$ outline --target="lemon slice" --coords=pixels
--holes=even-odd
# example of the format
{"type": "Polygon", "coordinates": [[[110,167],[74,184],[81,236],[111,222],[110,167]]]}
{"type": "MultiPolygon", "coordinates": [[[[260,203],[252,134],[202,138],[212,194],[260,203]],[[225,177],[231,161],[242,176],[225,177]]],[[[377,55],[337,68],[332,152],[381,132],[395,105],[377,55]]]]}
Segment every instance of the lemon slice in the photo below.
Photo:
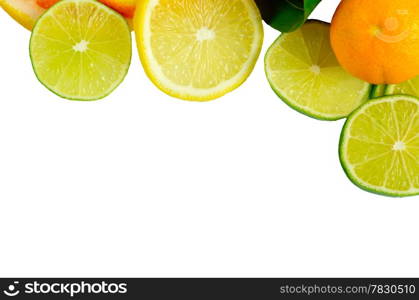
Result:
{"type": "Polygon", "coordinates": [[[405,82],[399,84],[393,85],[388,85],[385,91],[386,95],[405,94],[414,96],[419,97],[419,77],[415,77],[415,78],[405,82]]]}
{"type": "Polygon", "coordinates": [[[36,0],[0,0],[0,5],[10,16],[27,29],[32,30],[33,27],[36,21],[42,14],[45,10],[37,4],[36,0]]]}
{"type": "Polygon", "coordinates": [[[340,156],[342,165],[350,179],[358,186],[368,191],[391,196],[410,196],[419,194],[419,99],[414,97],[401,95],[383,97],[370,101],[351,115],[348,119],[342,133],[340,145],[340,156]]]}
{"type": "Polygon", "coordinates": [[[330,44],[330,24],[315,20],[310,20],[299,29],[291,33],[282,34],[269,49],[265,58],[265,67],[268,80],[276,94],[287,104],[294,109],[313,118],[324,120],[337,120],[345,117],[366,101],[369,97],[371,85],[350,75],[340,66],[334,54],[330,44]]]}
{"type": "Polygon", "coordinates": [[[245,81],[253,69],[260,53],[263,39],[263,28],[260,14],[253,0],[143,0],[138,3],[134,21],[134,25],[140,57],[147,74],[157,87],[171,96],[187,100],[198,101],[203,101],[215,99],[235,89],[245,81]]]}
{"type": "Polygon", "coordinates": [[[61,97],[76,100],[96,100],[104,97],[113,91],[122,81],[127,73],[131,58],[131,41],[130,30],[124,18],[113,10],[97,1],[91,0],[63,0],[51,7],[37,22],[32,33],[30,45],[30,54],[35,73],[39,80],[49,89],[61,97]]]}

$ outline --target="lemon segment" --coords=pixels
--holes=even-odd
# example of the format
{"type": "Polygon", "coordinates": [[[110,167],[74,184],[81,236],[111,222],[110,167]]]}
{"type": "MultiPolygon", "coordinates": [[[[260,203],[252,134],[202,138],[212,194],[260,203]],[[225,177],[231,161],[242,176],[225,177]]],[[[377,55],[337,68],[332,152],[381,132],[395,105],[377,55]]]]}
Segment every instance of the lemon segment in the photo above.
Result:
{"type": "Polygon", "coordinates": [[[107,95],[119,85],[127,73],[131,57],[131,40],[129,27],[123,17],[99,2],[92,0],[64,0],[59,2],[47,11],[38,21],[33,31],[30,46],[30,52],[34,70],[39,80],[49,89],[61,97],[76,100],[94,100],[102,98],[107,95]]]}
{"type": "Polygon", "coordinates": [[[263,39],[263,28],[260,14],[253,0],[153,0],[145,0],[138,3],[134,21],[134,25],[140,57],[147,74],[157,87],[172,96],[187,100],[203,101],[215,99],[233,90],[243,83],[252,71],[260,53],[263,39]]]}
{"type": "Polygon", "coordinates": [[[390,196],[409,196],[419,194],[419,99],[414,97],[401,95],[402,96],[388,96],[372,100],[353,113],[348,119],[343,130],[340,145],[340,156],[342,164],[349,178],[360,187],[369,191],[390,196]]]}

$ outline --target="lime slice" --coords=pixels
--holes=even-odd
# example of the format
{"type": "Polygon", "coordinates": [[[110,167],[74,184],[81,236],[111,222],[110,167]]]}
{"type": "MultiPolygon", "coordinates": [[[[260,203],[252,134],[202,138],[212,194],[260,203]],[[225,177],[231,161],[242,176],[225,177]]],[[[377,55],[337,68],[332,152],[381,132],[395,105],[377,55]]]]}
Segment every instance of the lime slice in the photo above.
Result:
{"type": "Polygon", "coordinates": [[[144,0],[138,2],[137,10],[134,19],[134,26],[140,58],[148,76],[157,87],[171,96],[187,100],[198,101],[203,101],[215,99],[235,89],[245,81],[253,69],[260,53],[263,39],[263,29],[261,16],[253,0],[214,0],[208,1],[174,0],[144,0]]]}
{"type": "Polygon", "coordinates": [[[410,196],[419,194],[419,99],[415,97],[401,95],[383,97],[370,101],[353,113],[348,119],[343,130],[340,143],[340,157],[342,165],[348,176],[356,185],[368,191],[391,196],[410,196]]]}
{"type": "Polygon", "coordinates": [[[330,24],[312,19],[295,32],[283,34],[277,39],[267,52],[265,59],[265,66],[267,77],[273,89],[282,100],[294,109],[311,117],[324,120],[335,120],[344,118],[368,99],[371,85],[356,78],[347,73],[339,64],[331,48],[329,37],[330,24]]]}
{"type": "Polygon", "coordinates": [[[384,96],[386,91],[387,85],[373,85],[371,91],[370,99],[371,97],[371,99],[380,97],[384,96]]]}
{"type": "Polygon", "coordinates": [[[388,95],[404,94],[419,97],[419,77],[415,78],[397,85],[388,85],[385,91],[385,94],[388,95]]]}
{"type": "Polygon", "coordinates": [[[94,0],[65,0],[59,2],[48,10],[37,22],[32,33],[30,45],[30,53],[34,71],[40,82],[53,92],[62,97],[75,100],[94,100],[102,98],[111,93],[122,81],[126,75],[130,64],[131,56],[131,43],[130,30],[124,18],[108,7],[94,0]]]}

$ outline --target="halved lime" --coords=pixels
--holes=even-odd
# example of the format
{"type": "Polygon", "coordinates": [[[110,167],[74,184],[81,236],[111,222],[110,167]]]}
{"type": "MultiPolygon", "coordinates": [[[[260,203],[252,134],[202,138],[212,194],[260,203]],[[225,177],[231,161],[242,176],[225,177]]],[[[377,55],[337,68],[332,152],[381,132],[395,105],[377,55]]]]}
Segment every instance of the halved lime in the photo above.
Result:
{"type": "Polygon", "coordinates": [[[97,1],[91,0],[65,0],[59,2],[48,10],[38,21],[33,30],[30,43],[30,53],[34,71],[41,83],[61,97],[76,100],[96,100],[104,97],[113,91],[122,81],[126,75],[130,64],[131,56],[131,41],[130,30],[124,18],[111,9],[97,1]]]}
{"type": "Polygon", "coordinates": [[[387,85],[381,84],[383,85],[374,85],[372,86],[370,98],[376,98],[384,96],[386,91],[387,85]]]}
{"type": "Polygon", "coordinates": [[[329,38],[330,24],[312,19],[295,32],[283,34],[277,39],[267,52],[265,59],[265,66],[267,77],[273,89],[283,101],[296,110],[314,118],[325,120],[337,120],[345,117],[366,101],[368,100],[371,87],[370,84],[354,77],[345,71],[339,64],[332,50],[329,38]]]}
{"type": "Polygon", "coordinates": [[[397,197],[419,195],[419,99],[411,96],[399,95],[382,97],[370,101],[354,112],[348,119],[342,132],[340,144],[340,157],[342,165],[349,178],[358,186],[372,192],[397,197]]]}
{"type": "Polygon", "coordinates": [[[419,97],[419,77],[410,80],[399,84],[393,85],[388,85],[385,91],[386,96],[387,95],[404,94],[419,97]]]}

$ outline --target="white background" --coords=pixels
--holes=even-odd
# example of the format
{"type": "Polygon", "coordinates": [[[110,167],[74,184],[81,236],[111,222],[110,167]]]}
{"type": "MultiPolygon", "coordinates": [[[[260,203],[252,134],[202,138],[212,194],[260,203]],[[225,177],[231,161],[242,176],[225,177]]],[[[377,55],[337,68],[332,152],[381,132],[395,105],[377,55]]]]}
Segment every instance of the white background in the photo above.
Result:
{"type": "MultiPolygon", "coordinates": [[[[419,276],[419,198],[395,199],[370,194],[357,188],[346,178],[338,160],[338,141],[343,122],[321,122],[306,117],[290,109],[272,92],[264,76],[262,58],[249,79],[242,87],[221,99],[207,103],[192,103],[174,99],[162,93],[146,78],[134,48],[132,65],[127,78],[111,96],[99,102],[74,102],[58,98],[43,87],[34,76],[28,54],[29,33],[0,10],[1,45],[0,50],[0,213],[0,276],[329,276],[419,276]]],[[[324,0],[313,16],[329,22],[339,0],[324,0]]],[[[265,26],[266,34],[263,54],[279,33],[265,26]]]]}

